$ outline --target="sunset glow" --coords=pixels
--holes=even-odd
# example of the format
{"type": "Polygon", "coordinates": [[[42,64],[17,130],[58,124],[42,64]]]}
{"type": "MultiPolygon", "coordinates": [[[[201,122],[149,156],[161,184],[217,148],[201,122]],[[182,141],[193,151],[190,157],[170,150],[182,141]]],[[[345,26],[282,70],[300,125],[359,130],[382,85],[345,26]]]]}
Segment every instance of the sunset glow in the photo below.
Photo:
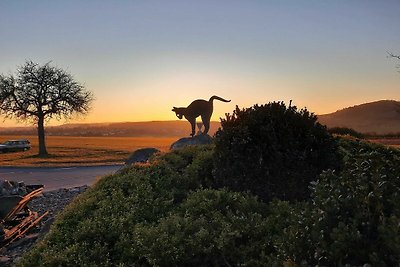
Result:
{"type": "MultiPolygon", "coordinates": [[[[51,61],[56,65],[66,69],[79,81],[94,93],[95,99],[92,110],[88,116],[74,119],[68,122],[101,122],[175,120],[175,115],[170,109],[174,106],[187,106],[194,99],[209,99],[212,94],[231,99],[230,103],[215,102],[212,120],[217,120],[236,106],[246,107],[259,103],[292,99],[298,107],[305,107],[318,114],[329,113],[348,106],[383,99],[399,99],[400,75],[396,70],[396,61],[387,58],[387,51],[400,55],[400,1],[189,1],[75,1],[0,1],[0,74],[15,73],[16,68],[28,59],[41,63],[51,61]]],[[[17,126],[14,120],[5,120],[0,126],[17,126]]],[[[51,121],[52,125],[65,123],[65,121],[51,121]]]]}

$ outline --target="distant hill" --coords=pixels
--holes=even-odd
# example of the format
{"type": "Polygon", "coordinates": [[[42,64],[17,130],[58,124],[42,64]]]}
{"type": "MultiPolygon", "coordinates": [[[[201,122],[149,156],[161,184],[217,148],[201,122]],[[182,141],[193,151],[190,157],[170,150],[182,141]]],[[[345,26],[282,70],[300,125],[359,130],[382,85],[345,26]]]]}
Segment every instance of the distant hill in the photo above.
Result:
{"type": "Polygon", "coordinates": [[[335,127],[346,127],[351,128],[359,132],[364,133],[380,134],[399,133],[400,131],[400,102],[392,100],[382,100],[379,101],[358,105],[340,110],[333,113],[322,115],[318,115],[319,122],[326,125],[330,128],[335,127]]]}
{"type": "MultiPolygon", "coordinates": [[[[58,126],[54,126],[46,127],[46,135],[63,136],[111,136],[120,137],[151,136],[156,137],[189,136],[191,129],[190,123],[182,120],[183,121],[161,121],[139,122],[102,123],[98,123],[66,124],[58,126]]],[[[37,133],[35,127],[0,127],[0,135],[36,135],[37,133]]],[[[220,122],[212,121],[210,127],[209,135],[213,135],[220,126],[220,122]]],[[[204,125],[201,129],[204,130],[204,125]]]]}
{"type": "MultiPolygon", "coordinates": [[[[392,100],[383,100],[374,102],[358,105],[340,110],[330,114],[318,115],[319,122],[326,125],[330,128],[335,127],[348,127],[362,133],[384,134],[395,133],[400,133],[400,102],[392,100]]],[[[66,124],[58,126],[45,127],[47,135],[64,136],[118,136],[123,137],[146,136],[163,137],[187,136],[191,133],[190,123],[184,120],[180,121],[161,121],[139,122],[98,123],[66,124]]],[[[0,127],[0,135],[37,135],[36,127],[0,127]]],[[[213,135],[220,126],[220,122],[212,121],[209,134],[213,135]]]]}

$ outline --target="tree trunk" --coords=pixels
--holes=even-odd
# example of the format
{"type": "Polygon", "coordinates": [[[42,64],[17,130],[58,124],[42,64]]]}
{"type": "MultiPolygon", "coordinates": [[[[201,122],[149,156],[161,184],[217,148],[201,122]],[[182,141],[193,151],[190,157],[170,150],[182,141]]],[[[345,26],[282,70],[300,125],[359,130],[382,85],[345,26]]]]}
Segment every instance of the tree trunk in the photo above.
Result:
{"type": "Polygon", "coordinates": [[[38,119],[38,132],[39,150],[39,156],[44,156],[48,155],[48,153],[46,149],[45,140],[44,122],[44,116],[39,116],[38,119]]]}

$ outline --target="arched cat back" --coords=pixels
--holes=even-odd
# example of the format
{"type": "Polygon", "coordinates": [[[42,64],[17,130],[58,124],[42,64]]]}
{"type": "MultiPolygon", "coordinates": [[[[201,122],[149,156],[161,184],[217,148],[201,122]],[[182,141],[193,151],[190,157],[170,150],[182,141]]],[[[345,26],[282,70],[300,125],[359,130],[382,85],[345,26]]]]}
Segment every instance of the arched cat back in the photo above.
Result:
{"type": "Polygon", "coordinates": [[[196,100],[192,102],[189,106],[185,107],[173,107],[172,111],[176,113],[176,116],[181,120],[184,116],[191,124],[191,129],[192,131],[190,135],[194,136],[195,132],[196,118],[200,116],[205,127],[204,134],[208,133],[210,125],[210,121],[213,111],[213,100],[218,100],[224,102],[229,102],[232,100],[226,100],[218,96],[213,95],[208,101],[201,99],[196,100]]]}

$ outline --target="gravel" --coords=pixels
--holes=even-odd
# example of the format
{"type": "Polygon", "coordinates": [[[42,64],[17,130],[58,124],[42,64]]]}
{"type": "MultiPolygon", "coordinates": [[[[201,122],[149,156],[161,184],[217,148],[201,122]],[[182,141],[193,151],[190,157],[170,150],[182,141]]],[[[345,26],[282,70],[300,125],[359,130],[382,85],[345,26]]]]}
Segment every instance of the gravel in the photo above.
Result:
{"type": "Polygon", "coordinates": [[[64,207],[72,201],[74,197],[84,192],[88,189],[88,185],[66,189],[61,189],[45,192],[41,195],[33,199],[28,205],[31,210],[39,213],[40,215],[49,210],[49,214],[43,218],[41,222],[27,233],[24,237],[5,247],[0,250],[0,266],[11,266],[27,251],[40,239],[48,232],[55,216],[64,209],[64,207]]]}

